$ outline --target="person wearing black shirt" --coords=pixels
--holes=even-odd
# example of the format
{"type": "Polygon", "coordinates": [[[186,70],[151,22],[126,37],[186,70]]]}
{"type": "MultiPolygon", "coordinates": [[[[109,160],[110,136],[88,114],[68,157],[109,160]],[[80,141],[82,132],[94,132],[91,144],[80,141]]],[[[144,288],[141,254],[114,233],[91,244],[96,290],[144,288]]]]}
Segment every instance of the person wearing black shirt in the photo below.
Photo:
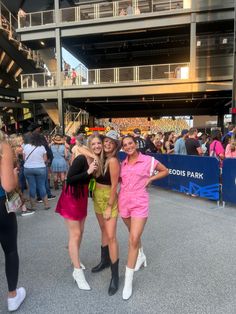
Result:
{"type": "Polygon", "coordinates": [[[89,290],[91,289],[85,278],[83,271],[84,267],[80,262],[79,251],[83,233],[85,221],[87,215],[88,195],[88,185],[93,173],[97,168],[96,156],[92,154],[88,149],[87,152],[83,151],[83,154],[78,155],[74,160],[68,172],[66,184],[64,186],[56,207],[56,212],[60,214],[65,220],[69,234],[69,243],[68,245],[70,258],[74,267],[74,270],[72,275],[80,290],[89,290]]]}
{"type": "Polygon", "coordinates": [[[189,136],[186,140],[185,144],[187,153],[187,155],[192,155],[199,156],[203,155],[201,146],[197,138],[198,130],[195,128],[191,128],[189,131],[189,136]]]}

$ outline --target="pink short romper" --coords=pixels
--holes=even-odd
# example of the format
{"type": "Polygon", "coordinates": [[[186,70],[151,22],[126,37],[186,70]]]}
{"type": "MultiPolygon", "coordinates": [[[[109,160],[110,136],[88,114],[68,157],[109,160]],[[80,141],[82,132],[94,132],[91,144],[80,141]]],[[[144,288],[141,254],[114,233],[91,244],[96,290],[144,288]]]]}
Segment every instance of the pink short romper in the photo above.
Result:
{"type": "MultiPolygon", "coordinates": [[[[153,157],[139,153],[137,161],[133,165],[128,164],[128,157],[123,161],[121,165],[121,172],[120,176],[121,180],[121,184],[118,201],[119,213],[122,218],[136,217],[137,218],[144,218],[148,217],[149,207],[149,195],[145,186],[147,181],[150,176],[151,165],[153,157]]],[[[153,167],[156,168],[158,162],[155,158],[153,167]]]]}

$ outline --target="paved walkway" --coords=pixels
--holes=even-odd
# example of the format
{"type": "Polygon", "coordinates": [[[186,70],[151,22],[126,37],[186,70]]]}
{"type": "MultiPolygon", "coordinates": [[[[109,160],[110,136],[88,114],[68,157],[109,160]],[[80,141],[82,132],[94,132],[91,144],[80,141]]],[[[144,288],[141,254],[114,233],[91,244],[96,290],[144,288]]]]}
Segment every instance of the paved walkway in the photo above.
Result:
{"type": "MultiPolygon", "coordinates": [[[[148,259],[148,267],[135,273],[133,295],[129,301],[122,301],[122,293],[125,265],[127,254],[127,232],[121,220],[118,226],[118,237],[120,244],[120,289],[114,297],[108,297],[107,292],[110,279],[110,269],[98,274],[92,274],[90,270],[99,260],[100,248],[100,238],[97,223],[90,203],[81,253],[82,262],[87,266],[86,277],[92,288],[89,292],[79,290],[71,278],[72,271],[66,247],[67,243],[67,233],[62,219],[52,211],[38,210],[34,216],[18,217],[19,229],[20,275],[19,283],[27,289],[27,298],[18,313],[27,314],[39,314],[110,313],[135,313],[192,314],[196,313],[227,314],[236,314],[236,208],[215,209],[216,203],[191,198],[183,195],[152,188],[151,193],[151,214],[143,238],[144,249],[148,259]]],[[[3,253],[0,249],[0,313],[7,313],[5,298],[7,289],[4,271],[3,253]]],[[[51,202],[54,206],[56,201],[51,202]]]]}

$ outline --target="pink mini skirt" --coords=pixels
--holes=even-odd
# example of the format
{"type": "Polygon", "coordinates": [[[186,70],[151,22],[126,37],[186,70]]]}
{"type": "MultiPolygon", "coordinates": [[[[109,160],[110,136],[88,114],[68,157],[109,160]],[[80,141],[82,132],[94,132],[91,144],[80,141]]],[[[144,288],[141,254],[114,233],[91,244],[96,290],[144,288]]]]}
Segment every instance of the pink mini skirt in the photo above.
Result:
{"type": "Polygon", "coordinates": [[[82,187],[82,189],[78,198],[76,198],[71,192],[71,188],[69,187],[66,192],[66,186],[64,186],[56,207],[55,212],[59,213],[63,218],[71,220],[80,221],[84,219],[87,215],[88,197],[88,187],[87,185],[82,187]]]}

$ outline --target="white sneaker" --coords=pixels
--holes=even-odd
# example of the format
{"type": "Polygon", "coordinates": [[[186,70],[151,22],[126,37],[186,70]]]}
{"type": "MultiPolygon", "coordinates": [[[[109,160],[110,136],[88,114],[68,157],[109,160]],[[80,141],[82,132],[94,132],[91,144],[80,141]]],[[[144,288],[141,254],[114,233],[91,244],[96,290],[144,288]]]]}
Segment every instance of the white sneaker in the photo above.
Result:
{"type": "Polygon", "coordinates": [[[79,288],[79,289],[84,290],[91,290],[91,289],[85,278],[84,273],[82,268],[74,268],[73,274],[72,275],[77,284],[79,288]]]}
{"type": "Polygon", "coordinates": [[[16,290],[16,296],[12,298],[8,298],[8,311],[16,311],[20,306],[24,300],[26,296],[26,292],[25,288],[21,287],[17,289],[16,290]]]}

